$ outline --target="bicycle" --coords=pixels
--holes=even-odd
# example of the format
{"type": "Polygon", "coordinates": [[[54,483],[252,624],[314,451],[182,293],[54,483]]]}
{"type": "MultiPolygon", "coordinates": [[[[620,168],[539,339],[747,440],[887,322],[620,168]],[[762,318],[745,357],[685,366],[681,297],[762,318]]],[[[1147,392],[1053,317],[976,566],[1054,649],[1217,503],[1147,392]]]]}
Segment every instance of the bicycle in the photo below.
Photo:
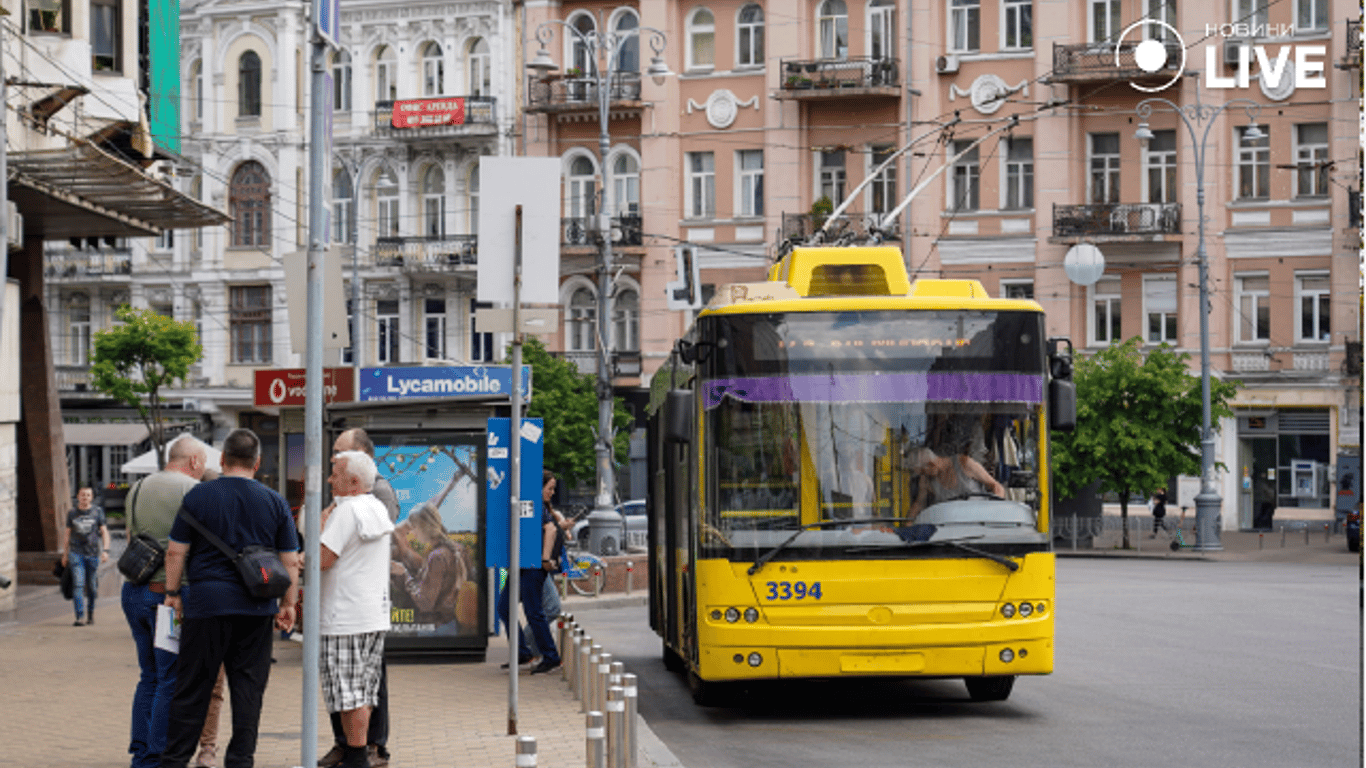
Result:
{"type": "Polygon", "coordinates": [[[602,559],[586,551],[580,551],[571,556],[567,550],[561,556],[561,570],[566,581],[579,595],[596,596],[601,593],[605,583],[607,565],[602,559]]]}

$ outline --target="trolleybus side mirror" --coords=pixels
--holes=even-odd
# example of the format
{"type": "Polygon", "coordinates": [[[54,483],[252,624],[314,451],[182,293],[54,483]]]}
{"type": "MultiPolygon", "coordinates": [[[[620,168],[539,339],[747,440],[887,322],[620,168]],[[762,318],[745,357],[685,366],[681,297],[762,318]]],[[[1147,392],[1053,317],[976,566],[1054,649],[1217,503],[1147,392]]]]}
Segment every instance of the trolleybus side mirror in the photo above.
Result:
{"type": "Polygon", "coordinates": [[[1077,416],[1076,392],[1074,382],[1070,380],[1052,379],[1049,383],[1049,425],[1051,430],[1060,431],[1071,431],[1075,428],[1077,416]]]}
{"type": "Polygon", "coordinates": [[[673,389],[666,394],[665,410],[666,438],[669,442],[680,443],[691,443],[695,426],[694,399],[694,394],[691,390],[681,389],[673,389]]]}

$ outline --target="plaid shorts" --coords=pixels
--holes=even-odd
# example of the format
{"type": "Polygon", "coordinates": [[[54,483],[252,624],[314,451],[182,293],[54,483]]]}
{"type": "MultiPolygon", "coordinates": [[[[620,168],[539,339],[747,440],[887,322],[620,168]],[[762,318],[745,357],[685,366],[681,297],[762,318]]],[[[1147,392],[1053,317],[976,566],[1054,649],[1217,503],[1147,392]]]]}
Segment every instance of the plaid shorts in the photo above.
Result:
{"type": "Polygon", "coordinates": [[[320,678],[325,706],[330,713],[350,711],[365,706],[376,706],[378,700],[385,631],[346,635],[322,635],[320,651],[320,678]]]}

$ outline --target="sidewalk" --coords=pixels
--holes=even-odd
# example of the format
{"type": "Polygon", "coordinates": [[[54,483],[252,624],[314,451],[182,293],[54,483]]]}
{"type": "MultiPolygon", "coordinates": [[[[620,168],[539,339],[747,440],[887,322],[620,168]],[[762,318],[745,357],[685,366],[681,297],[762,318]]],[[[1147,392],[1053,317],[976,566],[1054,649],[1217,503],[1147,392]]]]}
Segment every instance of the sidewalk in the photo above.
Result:
{"type": "MultiPolygon", "coordinates": [[[[1151,525],[1140,532],[1130,531],[1128,550],[1121,549],[1122,531],[1108,530],[1096,537],[1092,549],[1080,548],[1073,551],[1066,540],[1056,543],[1057,557],[1126,558],[1281,563],[1304,563],[1352,566],[1361,566],[1361,554],[1347,551],[1345,537],[1341,533],[1330,535],[1326,541],[1322,524],[1310,524],[1307,529],[1309,536],[1306,544],[1306,527],[1287,527],[1283,534],[1279,527],[1273,532],[1225,531],[1220,533],[1221,551],[1202,551],[1186,548],[1175,551],[1170,550],[1171,535],[1160,533],[1156,539],[1151,538],[1151,525]]],[[[1193,544],[1196,540],[1188,525],[1183,534],[1186,544],[1193,544]]]]}
{"type": "MultiPolygon", "coordinates": [[[[0,755],[2,768],[121,768],[128,765],[128,727],[132,696],[138,675],[131,638],[119,604],[121,579],[109,564],[102,574],[95,626],[73,627],[72,604],[62,599],[56,587],[21,586],[16,620],[0,624],[0,677],[6,689],[0,727],[7,748],[0,755]]],[[[492,767],[516,765],[515,737],[508,735],[508,677],[498,665],[508,657],[505,639],[492,636],[485,663],[390,663],[389,671],[391,722],[390,744],[392,768],[492,767]]],[[[524,669],[519,679],[518,734],[537,738],[538,768],[579,768],[585,762],[585,719],[559,673],[532,676],[524,669]]],[[[277,640],[272,671],[262,711],[256,765],[265,768],[289,768],[299,765],[302,715],[302,644],[277,640]]],[[[640,720],[637,724],[640,768],[678,766],[677,760],[640,720]]],[[[330,746],[331,736],[326,711],[318,712],[319,756],[330,746]]],[[[225,707],[220,725],[219,762],[231,733],[229,710],[225,707]]],[[[586,611],[598,606],[586,599],[567,601],[566,610],[586,611]]],[[[645,597],[639,594],[626,599],[638,602],[645,597]]]]}

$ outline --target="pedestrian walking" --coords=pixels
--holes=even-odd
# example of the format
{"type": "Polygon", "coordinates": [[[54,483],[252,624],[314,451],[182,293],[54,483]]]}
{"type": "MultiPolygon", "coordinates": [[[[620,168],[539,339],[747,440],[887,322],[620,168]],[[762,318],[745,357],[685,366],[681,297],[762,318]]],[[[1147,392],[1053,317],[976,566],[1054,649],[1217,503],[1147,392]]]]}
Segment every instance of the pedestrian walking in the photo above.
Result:
{"type": "Polygon", "coordinates": [[[92,487],[86,486],[78,490],[76,507],[68,512],[62,541],[62,565],[71,569],[73,580],[73,602],[75,613],[74,627],[94,623],[94,611],[98,586],[98,570],[101,563],[109,558],[110,538],[105,513],[102,507],[93,504],[94,496],[92,487]]]}
{"type": "Polygon", "coordinates": [[[378,698],[385,635],[390,627],[389,575],[391,534],[395,528],[384,505],[370,493],[377,472],[373,460],[362,451],[345,451],[335,454],[330,482],[335,502],[323,519],[320,541],[320,669],[325,707],[340,717],[346,739],[341,768],[366,768],[369,764],[369,718],[378,698]]]}
{"type": "MultiPolygon", "coordinates": [[[[564,542],[564,536],[548,503],[542,510],[542,560],[538,567],[523,567],[519,569],[519,599],[527,621],[528,633],[518,633],[518,663],[526,663],[534,657],[526,635],[531,634],[541,655],[541,661],[532,668],[531,673],[538,674],[552,671],[560,666],[561,660],[553,639],[544,610],[544,587],[549,574],[560,570],[560,557],[564,542]]],[[[510,590],[504,590],[499,605],[500,618],[510,627],[510,590]]],[[[543,477],[543,498],[553,493],[556,481],[552,473],[544,472],[543,477]]]]}
{"type": "Polygon", "coordinates": [[[240,428],[231,432],[223,443],[221,478],[195,487],[184,496],[183,507],[207,530],[238,552],[251,545],[273,548],[290,574],[291,585],[282,600],[254,598],[246,588],[232,560],[180,514],[172,527],[166,558],[166,601],[182,618],[177,680],[168,715],[167,742],[160,764],[164,768],[185,768],[199,740],[211,694],[220,666],[225,667],[232,717],[232,736],[224,756],[228,768],[249,768],[253,764],[261,706],[271,667],[272,628],[293,628],[299,565],[299,539],[285,499],[253,478],[260,465],[260,441],[252,431],[240,428]],[[182,597],[182,577],[193,585],[182,597]]]}
{"type": "Polygon", "coordinates": [[[1156,538],[1159,529],[1165,529],[1165,521],[1167,496],[1165,488],[1159,488],[1153,495],[1152,509],[1153,523],[1153,531],[1152,538],[1156,538]]]}
{"type": "MultiPolygon", "coordinates": [[[[158,608],[164,603],[165,567],[155,572],[146,584],[138,585],[125,581],[121,591],[122,608],[133,638],[139,667],[139,679],[134,692],[130,722],[130,740],[131,768],[156,768],[165,745],[167,714],[175,684],[177,654],[154,646],[158,608]]],[[[143,533],[158,540],[164,549],[168,544],[169,534],[186,493],[199,482],[204,473],[207,453],[203,442],[186,434],[174,440],[168,448],[165,468],[138,481],[128,492],[127,529],[129,539],[143,533]]]]}

